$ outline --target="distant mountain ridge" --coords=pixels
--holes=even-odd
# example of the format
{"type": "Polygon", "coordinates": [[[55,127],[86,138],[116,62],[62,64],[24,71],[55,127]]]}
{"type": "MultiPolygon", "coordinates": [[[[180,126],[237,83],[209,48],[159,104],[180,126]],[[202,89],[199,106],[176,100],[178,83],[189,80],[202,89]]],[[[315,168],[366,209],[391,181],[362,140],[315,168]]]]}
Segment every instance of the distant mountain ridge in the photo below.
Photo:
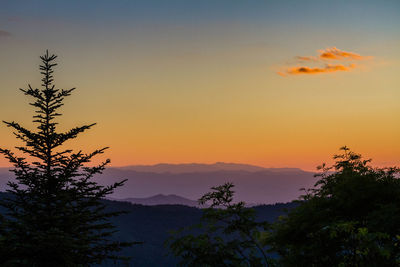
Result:
{"type": "MultiPolygon", "coordinates": [[[[209,191],[211,187],[221,185],[227,182],[232,182],[235,186],[235,201],[244,201],[250,205],[263,204],[271,204],[279,202],[289,202],[299,197],[303,192],[300,191],[301,188],[311,188],[317,180],[312,172],[308,172],[297,168],[265,168],[247,164],[225,163],[219,162],[214,164],[200,164],[196,163],[182,164],[159,164],[147,166],[143,165],[138,166],[112,167],[106,168],[103,174],[95,176],[93,179],[101,185],[106,185],[126,179],[127,180],[124,186],[116,189],[112,196],[114,199],[145,198],[159,194],[168,195],[175,195],[192,201],[196,200],[209,191]]],[[[9,168],[0,168],[0,191],[5,191],[7,181],[14,181],[13,173],[9,172],[9,168]]],[[[169,200],[163,199],[168,202],[169,200]]]]}
{"type": "Polygon", "coordinates": [[[134,165],[118,167],[111,167],[124,170],[128,170],[140,172],[163,173],[172,173],[176,174],[183,173],[203,172],[226,171],[236,171],[259,172],[265,171],[274,172],[302,172],[303,170],[296,168],[268,168],[247,164],[233,163],[217,162],[212,164],[196,163],[185,163],[179,164],[161,163],[153,165],[134,165]]]}
{"type": "Polygon", "coordinates": [[[197,201],[186,198],[174,194],[166,195],[162,194],[158,194],[153,196],[145,198],[129,198],[119,199],[109,198],[113,200],[129,202],[133,204],[138,204],[150,206],[159,205],[182,205],[194,207],[198,207],[199,205],[197,201]]]}
{"type": "MultiPolygon", "coordinates": [[[[107,197],[108,200],[124,202],[128,202],[132,204],[137,204],[146,206],[167,205],[180,205],[199,208],[205,208],[210,207],[208,203],[200,205],[198,201],[185,198],[174,194],[166,195],[162,194],[158,194],[153,196],[141,198],[126,198],[122,199],[107,197]]],[[[252,207],[257,206],[260,204],[252,203],[245,203],[245,207],[252,207]]]]}
{"type": "Polygon", "coordinates": [[[303,194],[300,188],[311,188],[317,180],[313,173],[294,168],[274,168],[270,169],[254,166],[227,164],[175,164],[167,165],[161,164],[143,167],[136,166],[116,168],[107,168],[102,176],[97,176],[96,179],[100,184],[108,184],[119,181],[123,179],[128,179],[124,186],[116,190],[113,197],[120,199],[131,198],[143,198],[160,194],[170,195],[171,194],[181,196],[188,199],[196,200],[209,191],[211,187],[221,185],[227,182],[232,182],[235,186],[235,201],[244,201],[252,204],[271,204],[279,202],[289,202],[296,199],[303,194]]]}

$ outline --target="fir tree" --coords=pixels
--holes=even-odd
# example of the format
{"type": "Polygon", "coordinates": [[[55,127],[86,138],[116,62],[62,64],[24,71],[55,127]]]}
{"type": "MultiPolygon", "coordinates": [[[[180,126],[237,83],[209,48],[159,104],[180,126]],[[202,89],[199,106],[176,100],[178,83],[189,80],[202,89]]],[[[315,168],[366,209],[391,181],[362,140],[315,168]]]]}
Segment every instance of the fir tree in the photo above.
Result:
{"type": "Polygon", "coordinates": [[[101,186],[91,180],[93,176],[102,172],[110,160],[107,160],[99,165],[92,167],[87,166],[93,157],[103,153],[106,148],[99,149],[87,154],[63,148],[63,144],[96,124],[90,124],[74,128],[66,132],[57,132],[57,125],[56,118],[61,115],[58,110],[63,106],[64,98],[69,96],[75,88],[66,90],[60,89],[54,85],[53,72],[57,55],[50,55],[47,50],[45,55],[41,56],[40,72],[43,75],[41,89],[35,89],[28,84],[28,89],[19,89],[34,100],[30,103],[35,109],[34,122],[38,128],[34,131],[30,130],[13,121],[4,123],[13,130],[16,137],[22,141],[24,145],[15,148],[23,153],[24,157],[19,156],[7,149],[0,149],[0,152],[15,166],[12,170],[17,182],[9,182],[8,197],[0,203],[7,211],[2,223],[0,245],[5,248],[7,253],[1,253],[0,264],[12,266],[83,266],[100,263],[107,259],[123,259],[117,254],[122,248],[134,244],[129,242],[118,242],[112,240],[112,234],[117,231],[108,219],[123,212],[108,212],[102,198],[112,193],[115,188],[122,186],[125,180],[108,186],[101,186]]]}

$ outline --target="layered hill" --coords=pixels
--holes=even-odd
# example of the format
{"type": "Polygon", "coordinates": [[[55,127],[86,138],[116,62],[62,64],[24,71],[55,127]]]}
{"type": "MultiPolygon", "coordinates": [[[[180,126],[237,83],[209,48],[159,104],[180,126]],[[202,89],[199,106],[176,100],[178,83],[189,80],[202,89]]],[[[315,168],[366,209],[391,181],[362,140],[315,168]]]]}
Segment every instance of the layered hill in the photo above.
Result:
{"type": "MultiPolygon", "coordinates": [[[[111,219],[112,223],[116,226],[117,230],[114,239],[121,241],[140,241],[144,244],[134,246],[126,249],[122,252],[123,255],[132,257],[129,266],[153,267],[154,266],[177,266],[177,259],[169,254],[169,250],[165,245],[165,240],[169,238],[171,231],[199,223],[202,212],[202,210],[198,208],[181,205],[161,205],[147,206],[116,201],[104,200],[107,206],[107,211],[126,211],[127,213],[111,219]]],[[[284,209],[289,209],[294,207],[296,203],[285,203],[287,204],[264,205],[255,207],[257,218],[261,221],[273,221],[284,213],[284,209]]],[[[99,265],[102,267],[109,266],[117,266],[113,261],[99,265]]],[[[7,195],[2,192],[0,192],[0,200],[7,195]]],[[[5,213],[4,208],[0,207],[0,215],[5,213]]]]}
{"type": "Polygon", "coordinates": [[[110,200],[114,200],[126,202],[129,202],[133,204],[137,204],[150,206],[159,205],[183,205],[192,207],[196,207],[198,206],[198,202],[194,200],[189,199],[176,195],[168,195],[158,194],[153,196],[145,198],[134,198],[116,199],[110,198],[110,200]]]}
{"type": "Polygon", "coordinates": [[[224,163],[217,163],[215,164],[161,164],[150,166],[132,166],[117,168],[110,168],[106,169],[103,175],[96,177],[97,181],[102,184],[107,184],[124,179],[128,179],[125,186],[116,190],[113,197],[120,199],[133,198],[145,198],[159,194],[170,195],[175,195],[192,200],[197,200],[204,194],[210,191],[211,187],[220,185],[227,182],[231,182],[235,184],[236,200],[256,204],[272,204],[278,202],[288,202],[298,198],[303,193],[300,188],[310,188],[315,184],[316,180],[313,173],[294,168],[264,168],[256,166],[242,164],[224,163]]]}
{"type": "MultiPolygon", "coordinates": [[[[189,201],[184,203],[180,202],[174,203],[170,201],[171,197],[163,198],[163,201],[159,201],[162,197],[159,195],[154,203],[161,204],[182,204],[189,205],[190,201],[195,201],[207,192],[209,192],[211,187],[220,185],[227,182],[231,182],[235,184],[236,200],[254,204],[271,204],[279,202],[288,202],[298,198],[302,193],[299,189],[312,187],[316,181],[314,173],[308,172],[295,168],[265,168],[251,165],[219,162],[214,164],[162,164],[143,166],[110,167],[105,170],[103,174],[95,177],[96,181],[103,185],[107,185],[123,179],[128,179],[124,186],[117,189],[111,197],[117,199],[128,199],[132,198],[140,202],[140,198],[147,198],[161,194],[166,195],[179,196],[189,201]]],[[[0,190],[4,192],[6,182],[13,179],[11,174],[7,168],[0,168],[0,190]]]]}

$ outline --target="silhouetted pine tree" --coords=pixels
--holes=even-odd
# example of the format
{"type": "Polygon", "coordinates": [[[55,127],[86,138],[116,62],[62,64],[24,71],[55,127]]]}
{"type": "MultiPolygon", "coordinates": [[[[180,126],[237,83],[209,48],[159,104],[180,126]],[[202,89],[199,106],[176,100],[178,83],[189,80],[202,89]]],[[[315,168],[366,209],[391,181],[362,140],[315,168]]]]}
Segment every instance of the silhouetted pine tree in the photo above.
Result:
{"type": "Polygon", "coordinates": [[[16,182],[8,182],[10,196],[0,204],[7,209],[6,220],[2,223],[0,245],[6,252],[1,253],[0,264],[14,266],[86,266],[109,259],[122,259],[117,252],[133,243],[112,241],[111,236],[116,231],[114,227],[109,221],[110,217],[117,216],[123,212],[107,212],[101,199],[123,184],[125,180],[106,187],[99,185],[91,180],[94,175],[102,172],[109,160],[95,167],[86,167],[93,157],[104,152],[106,147],[87,154],[80,151],[76,153],[69,149],[63,149],[62,145],[68,140],[76,138],[81,133],[91,128],[94,124],[77,127],[63,133],[57,132],[55,119],[60,115],[59,110],[63,105],[64,98],[70,95],[75,88],[67,90],[56,88],[53,82],[53,72],[56,56],[50,55],[47,50],[45,55],[40,57],[42,64],[39,69],[43,75],[41,89],[33,89],[29,84],[28,89],[21,89],[24,94],[33,98],[31,105],[35,107],[36,111],[33,122],[37,125],[37,131],[32,131],[27,129],[15,122],[3,122],[9,127],[13,128],[15,136],[23,141],[24,145],[16,148],[26,154],[26,158],[18,156],[7,149],[0,149],[0,153],[4,154],[14,166],[12,171],[15,175],[16,182]]]}

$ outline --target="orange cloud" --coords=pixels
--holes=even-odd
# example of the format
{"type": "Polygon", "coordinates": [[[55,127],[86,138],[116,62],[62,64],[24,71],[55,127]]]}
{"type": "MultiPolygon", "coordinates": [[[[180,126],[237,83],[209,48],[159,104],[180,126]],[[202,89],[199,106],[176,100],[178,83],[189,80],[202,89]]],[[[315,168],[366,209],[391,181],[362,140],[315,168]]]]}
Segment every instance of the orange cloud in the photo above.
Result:
{"type": "MultiPolygon", "coordinates": [[[[362,56],[358,54],[353,52],[349,52],[341,50],[335,47],[331,47],[324,50],[318,50],[319,54],[318,56],[296,56],[296,58],[299,63],[304,62],[312,62],[313,65],[318,64],[322,64],[328,60],[333,60],[352,61],[356,61],[370,59],[373,57],[369,56],[362,56]]],[[[349,71],[356,67],[355,64],[346,65],[340,64],[328,64],[320,66],[296,66],[287,68],[284,72],[278,72],[279,75],[284,76],[288,75],[305,74],[311,74],[330,73],[340,71],[349,71]]],[[[362,65],[356,65],[358,67],[362,67],[362,65]]]]}
{"type": "Polygon", "coordinates": [[[292,67],[288,69],[287,69],[285,73],[279,72],[278,74],[282,76],[286,76],[286,74],[292,75],[305,74],[311,74],[330,73],[340,71],[349,71],[354,68],[355,68],[355,64],[350,64],[349,66],[345,66],[340,64],[338,65],[333,65],[329,64],[322,68],[317,67],[313,68],[305,66],[296,67],[292,67]]]}
{"type": "Polygon", "coordinates": [[[372,57],[367,57],[351,52],[341,51],[343,50],[338,49],[335,47],[330,47],[332,48],[328,48],[325,50],[319,50],[318,52],[320,53],[319,58],[323,59],[324,60],[339,60],[344,59],[359,60],[363,60],[371,58],[372,57]]]}

